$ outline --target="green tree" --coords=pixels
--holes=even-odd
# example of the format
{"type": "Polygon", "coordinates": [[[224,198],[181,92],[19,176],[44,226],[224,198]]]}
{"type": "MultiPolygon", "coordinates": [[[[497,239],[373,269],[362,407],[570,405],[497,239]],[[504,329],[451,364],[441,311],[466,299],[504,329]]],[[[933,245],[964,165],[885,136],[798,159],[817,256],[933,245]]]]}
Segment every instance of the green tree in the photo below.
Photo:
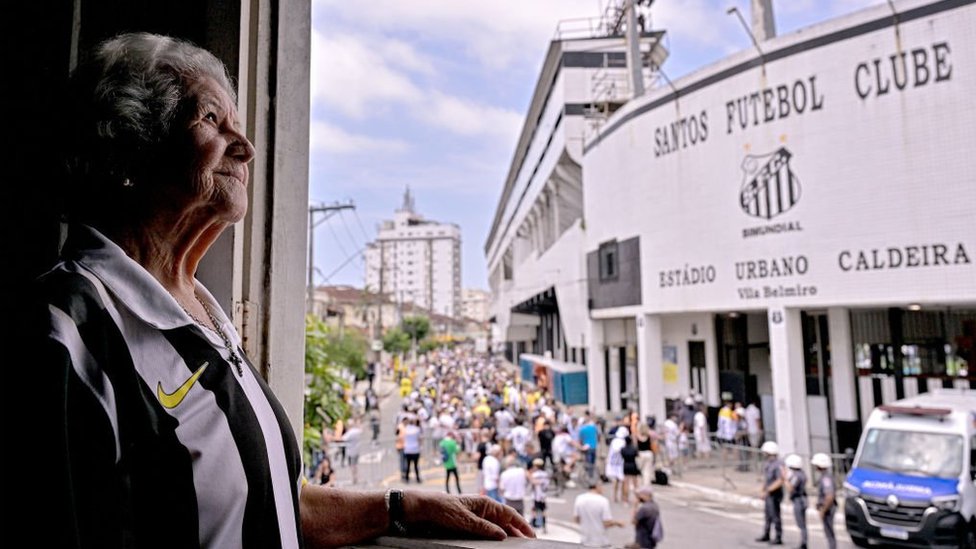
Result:
{"type": "Polygon", "coordinates": [[[306,463],[311,463],[311,451],[321,445],[321,435],[323,427],[330,427],[337,421],[347,419],[349,414],[349,406],[344,397],[344,393],[348,385],[340,373],[345,368],[355,373],[364,371],[367,346],[365,339],[359,334],[347,331],[341,336],[333,332],[322,320],[310,315],[306,317],[305,369],[307,386],[305,391],[304,408],[305,427],[304,434],[304,448],[306,463]]]}
{"type": "Polygon", "coordinates": [[[346,368],[358,378],[364,378],[366,371],[366,356],[369,346],[367,340],[360,332],[345,330],[341,336],[329,330],[330,353],[336,363],[342,367],[346,368]]]}
{"type": "Polygon", "coordinates": [[[386,332],[383,338],[383,345],[386,352],[393,354],[403,354],[409,351],[411,347],[411,336],[399,328],[392,328],[386,332]]]}
{"type": "Polygon", "coordinates": [[[410,316],[402,319],[401,324],[401,329],[412,339],[419,342],[425,338],[430,331],[430,322],[427,316],[410,316]]]}
{"type": "Polygon", "coordinates": [[[425,339],[420,341],[418,345],[418,353],[425,354],[440,348],[443,345],[435,340],[431,339],[425,339]]]}

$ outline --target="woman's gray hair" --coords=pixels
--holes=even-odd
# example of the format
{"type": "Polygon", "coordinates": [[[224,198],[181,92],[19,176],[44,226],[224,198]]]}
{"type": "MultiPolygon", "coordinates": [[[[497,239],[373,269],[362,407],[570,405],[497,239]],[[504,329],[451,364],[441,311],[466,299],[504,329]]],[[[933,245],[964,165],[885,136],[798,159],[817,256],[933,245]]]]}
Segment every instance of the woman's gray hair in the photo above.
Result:
{"type": "Polygon", "coordinates": [[[73,194],[69,217],[91,217],[95,204],[99,210],[108,207],[126,192],[122,187],[129,184],[138,185],[141,172],[150,169],[160,151],[158,146],[168,137],[190,83],[204,77],[213,78],[236,102],[236,95],[225,65],[211,53],[184,40],[150,33],[130,33],[117,36],[101,43],[90,58],[72,74],[72,128],[68,153],[68,164],[73,194]]]}

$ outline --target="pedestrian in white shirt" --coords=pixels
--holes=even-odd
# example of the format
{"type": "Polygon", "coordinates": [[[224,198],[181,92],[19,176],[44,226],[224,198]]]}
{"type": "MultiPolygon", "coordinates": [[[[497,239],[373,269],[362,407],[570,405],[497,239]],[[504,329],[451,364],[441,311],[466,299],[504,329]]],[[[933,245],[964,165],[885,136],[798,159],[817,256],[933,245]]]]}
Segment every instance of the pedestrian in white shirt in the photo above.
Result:
{"type": "Polygon", "coordinates": [[[533,510],[532,525],[536,528],[541,528],[544,533],[548,533],[546,521],[547,497],[547,491],[550,480],[550,475],[545,469],[545,461],[541,459],[537,458],[532,461],[532,467],[528,474],[529,483],[531,484],[534,503],[533,510]]]}
{"type": "Polygon", "coordinates": [[[441,462],[439,447],[445,432],[437,415],[432,415],[428,421],[428,429],[430,444],[430,450],[432,455],[433,453],[435,463],[439,465],[441,462]]]}
{"type": "Polygon", "coordinates": [[[695,443],[695,452],[697,457],[708,457],[711,451],[711,448],[707,418],[704,411],[704,407],[700,404],[693,420],[693,432],[695,443]]]}
{"type": "Polygon", "coordinates": [[[565,427],[561,425],[555,427],[556,433],[552,445],[553,455],[553,459],[557,465],[570,456],[573,451],[574,442],[572,436],[566,431],[565,427]]]}
{"type": "Polygon", "coordinates": [[[512,428],[508,436],[513,448],[524,465],[528,463],[528,457],[526,449],[526,446],[532,435],[530,430],[524,426],[522,421],[518,421],[516,426],[512,428]]]}
{"type": "Polygon", "coordinates": [[[506,468],[501,474],[499,480],[499,490],[500,494],[504,499],[504,503],[517,511],[524,516],[524,500],[526,496],[528,480],[526,470],[522,467],[522,463],[514,456],[509,455],[505,460],[506,468]]]}
{"type": "Polygon", "coordinates": [[[404,482],[409,482],[409,475],[412,464],[416,477],[418,485],[421,481],[419,471],[419,460],[421,449],[421,429],[419,426],[419,419],[415,418],[411,418],[404,429],[404,447],[405,469],[403,478],[404,482]]]}
{"type": "Polygon", "coordinates": [[[506,408],[502,408],[495,412],[495,424],[496,438],[502,449],[503,455],[507,455],[511,447],[511,441],[509,437],[510,432],[515,421],[515,416],[506,408]]]}
{"type": "Polygon", "coordinates": [[[667,460],[669,465],[675,468],[679,463],[679,439],[680,429],[677,423],[675,416],[671,415],[664,423],[664,435],[667,460]]]}
{"type": "Polygon", "coordinates": [[[749,441],[752,447],[759,447],[762,441],[762,427],[761,412],[755,401],[751,401],[745,410],[745,416],[749,441]]]}
{"type": "Polygon", "coordinates": [[[488,454],[485,458],[482,464],[483,486],[486,496],[500,503],[504,503],[499,493],[499,481],[501,465],[499,459],[501,455],[501,448],[497,445],[491,445],[488,450],[488,454]]]}
{"type": "Polygon", "coordinates": [[[580,525],[581,537],[581,544],[586,547],[610,547],[610,541],[606,533],[606,529],[612,527],[624,527],[624,522],[613,519],[610,509],[610,503],[607,498],[602,495],[602,490],[598,480],[589,480],[589,490],[577,496],[574,505],[573,517],[575,522],[580,525]]]}
{"type": "Polygon", "coordinates": [[[358,484],[358,462],[360,451],[359,444],[362,432],[358,421],[350,421],[348,430],[343,435],[342,440],[345,445],[347,459],[351,469],[353,484],[358,484]]]}
{"type": "Polygon", "coordinates": [[[626,444],[626,440],[629,435],[629,431],[627,427],[618,427],[614,434],[614,438],[609,445],[605,470],[605,476],[613,480],[613,498],[614,502],[621,501],[622,493],[626,492],[623,486],[624,476],[624,460],[621,451],[626,444]]]}

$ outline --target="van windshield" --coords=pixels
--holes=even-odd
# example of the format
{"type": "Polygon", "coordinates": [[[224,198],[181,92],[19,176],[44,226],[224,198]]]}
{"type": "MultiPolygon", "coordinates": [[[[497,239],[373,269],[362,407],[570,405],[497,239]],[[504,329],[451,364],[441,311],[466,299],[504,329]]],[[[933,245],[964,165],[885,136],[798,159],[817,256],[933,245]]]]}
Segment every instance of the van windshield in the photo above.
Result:
{"type": "Polygon", "coordinates": [[[963,459],[963,438],[957,435],[882,429],[870,429],[865,439],[864,445],[855,467],[892,472],[909,475],[946,478],[957,478],[961,472],[963,459]]]}

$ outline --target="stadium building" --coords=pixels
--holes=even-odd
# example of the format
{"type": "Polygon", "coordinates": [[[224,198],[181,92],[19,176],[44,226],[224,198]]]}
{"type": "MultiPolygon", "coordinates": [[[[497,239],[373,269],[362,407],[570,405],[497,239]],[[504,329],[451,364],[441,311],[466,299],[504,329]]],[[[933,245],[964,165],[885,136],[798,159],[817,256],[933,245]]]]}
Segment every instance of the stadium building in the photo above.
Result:
{"type": "MultiPolygon", "coordinates": [[[[549,124],[526,124],[486,247],[497,334],[512,361],[525,353],[545,356],[586,367],[588,405],[597,412],[638,408],[643,416],[663,417],[671,400],[697,391],[712,408],[724,399],[760,401],[768,434],[787,451],[807,455],[855,446],[862,422],[875,405],[942,387],[976,387],[976,104],[976,6],[972,0],[892,2],[768,40],[670,83],[648,67],[651,90],[608,109],[592,109],[572,118],[570,96],[591,92],[595,78],[541,77],[528,117],[549,124]]],[[[554,41],[549,55],[568,44],[554,41]]]]}

